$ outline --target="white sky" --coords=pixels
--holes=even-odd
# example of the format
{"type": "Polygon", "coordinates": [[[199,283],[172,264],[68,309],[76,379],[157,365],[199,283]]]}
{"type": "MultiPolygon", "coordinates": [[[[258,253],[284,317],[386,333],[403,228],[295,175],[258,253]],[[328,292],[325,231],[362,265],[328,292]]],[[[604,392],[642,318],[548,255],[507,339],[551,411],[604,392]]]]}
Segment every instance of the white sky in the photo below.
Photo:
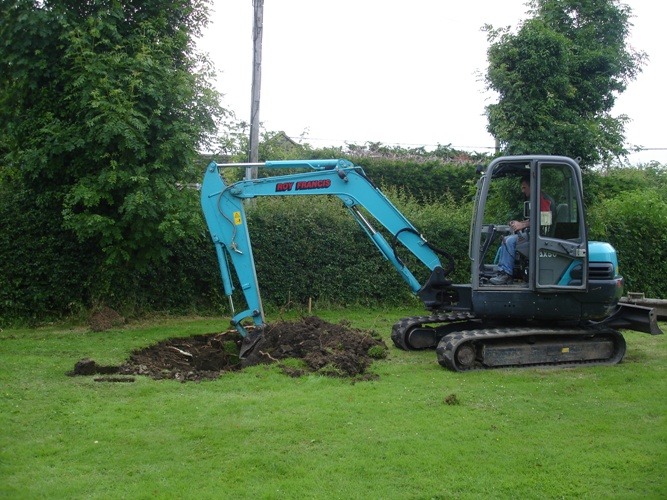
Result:
{"type": "MultiPolygon", "coordinates": [[[[483,0],[465,1],[422,0],[400,1],[374,0],[264,0],[264,15],[260,120],[268,131],[282,130],[295,139],[317,147],[349,143],[362,144],[368,141],[407,147],[446,145],[465,150],[491,152],[495,141],[486,131],[485,105],[495,102],[495,97],[485,91],[481,78],[487,67],[486,51],[488,47],[486,34],[479,29],[486,23],[499,27],[517,24],[527,17],[524,0],[483,0]]],[[[667,4],[656,0],[626,0],[634,14],[630,43],[635,49],[646,52],[650,59],[638,77],[618,99],[612,115],[626,114],[633,120],[625,126],[628,145],[662,149],[630,155],[631,163],[655,160],[667,164],[667,137],[664,124],[667,114],[664,84],[667,77],[667,45],[663,34],[667,4]]],[[[250,122],[252,67],[252,37],[253,11],[252,0],[214,0],[211,22],[199,45],[212,59],[218,72],[215,87],[225,95],[223,105],[236,113],[237,118],[250,122]]]]}

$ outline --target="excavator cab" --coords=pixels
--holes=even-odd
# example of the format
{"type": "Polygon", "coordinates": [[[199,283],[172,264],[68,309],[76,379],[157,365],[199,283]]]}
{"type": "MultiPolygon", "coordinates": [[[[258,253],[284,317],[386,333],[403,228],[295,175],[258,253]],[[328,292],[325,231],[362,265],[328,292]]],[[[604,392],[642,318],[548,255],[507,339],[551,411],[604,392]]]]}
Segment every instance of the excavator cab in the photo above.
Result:
{"type": "Polygon", "coordinates": [[[498,291],[498,286],[491,283],[490,278],[498,272],[498,261],[504,239],[513,234],[508,222],[512,220],[530,220],[530,226],[517,234],[517,244],[514,259],[514,282],[502,286],[509,290],[528,290],[532,292],[574,292],[587,290],[588,247],[580,170],[575,161],[568,157],[520,157],[502,158],[492,162],[478,184],[478,192],[472,220],[470,247],[470,258],[472,262],[472,288],[476,291],[498,291]],[[529,186],[528,199],[522,194],[521,183],[527,181],[529,186]]]}

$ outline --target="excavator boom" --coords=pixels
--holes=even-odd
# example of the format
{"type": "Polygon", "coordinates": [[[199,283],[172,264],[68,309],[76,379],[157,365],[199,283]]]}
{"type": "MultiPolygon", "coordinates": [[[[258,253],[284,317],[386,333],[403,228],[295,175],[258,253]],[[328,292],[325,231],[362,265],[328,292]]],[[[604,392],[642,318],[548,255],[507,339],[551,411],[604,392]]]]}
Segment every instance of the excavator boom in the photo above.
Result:
{"type": "Polygon", "coordinates": [[[366,176],[362,169],[345,160],[299,160],[266,162],[257,166],[273,169],[305,169],[307,171],[240,181],[227,186],[219,172],[220,168],[247,166],[248,164],[219,164],[212,162],[208,165],[201,188],[202,207],[216,249],[225,295],[229,298],[233,316],[232,323],[245,338],[249,334],[241,321],[251,319],[256,327],[262,327],[265,322],[244,206],[245,200],[270,196],[319,196],[326,195],[338,197],[383,256],[392,264],[414,293],[422,297],[430,309],[442,306],[441,302],[449,300],[447,275],[453,268],[452,257],[430,245],[406,218],[366,176]],[[396,254],[396,243],[403,245],[433,273],[423,286],[396,254]],[[236,314],[231,297],[235,289],[232,268],[236,271],[238,284],[246,299],[247,308],[236,314]],[[392,238],[391,244],[374,225],[376,220],[392,238]],[[447,267],[443,268],[440,257],[447,258],[447,267]]]}

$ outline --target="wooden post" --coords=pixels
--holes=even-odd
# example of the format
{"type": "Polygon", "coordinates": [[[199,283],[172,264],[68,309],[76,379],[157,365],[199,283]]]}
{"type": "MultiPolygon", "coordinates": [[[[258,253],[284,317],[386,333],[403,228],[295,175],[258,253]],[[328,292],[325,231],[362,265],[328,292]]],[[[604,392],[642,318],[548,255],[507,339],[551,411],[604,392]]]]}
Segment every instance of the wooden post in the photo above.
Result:
{"type": "MultiPolygon", "coordinates": [[[[260,126],[259,118],[260,102],[261,76],[262,41],[263,27],[263,8],[264,0],[252,0],[254,9],[253,38],[253,67],[252,88],[251,111],[250,136],[249,147],[249,163],[258,163],[259,126],[260,126]]],[[[253,179],[257,178],[257,166],[246,168],[246,179],[253,179]]]]}

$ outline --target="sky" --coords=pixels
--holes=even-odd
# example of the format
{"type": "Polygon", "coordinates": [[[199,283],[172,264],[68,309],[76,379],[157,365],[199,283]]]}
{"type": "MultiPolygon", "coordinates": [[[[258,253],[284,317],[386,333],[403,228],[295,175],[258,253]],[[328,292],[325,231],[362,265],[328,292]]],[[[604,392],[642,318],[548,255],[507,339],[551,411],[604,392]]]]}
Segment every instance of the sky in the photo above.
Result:
{"type": "MultiPolygon", "coordinates": [[[[401,1],[369,0],[264,0],[260,120],[267,131],[282,131],[299,142],[318,147],[379,142],[388,145],[433,148],[439,144],[470,151],[493,152],[494,140],[486,130],[485,106],[498,101],[496,96],[485,89],[483,78],[487,65],[488,36],[480,29],[486,24],[515,27],[528,16],[524,0],[483,0],[465,1],[419,0],[401,1]]],[[[631,120],[625,127],[627,147],[640,146],[651,149],[629,155],[631,164],[658,161],[667,165],[667,102],[664,89],[667,72],[667,47],[663,34],[667,4],[656,0],[626,0],[634,15],[628,44],[635,50],[646,52],[649,58],[641,73],[617,99],[612,115],[626,114],[631,120]]],[[[215,87],[224,95],[223,106],[235,113],[237,118],[250,123],[253,45],[253,0],[213,0],[210,22],[197,46],[208,53],[216,68],[215,87]]]]}

